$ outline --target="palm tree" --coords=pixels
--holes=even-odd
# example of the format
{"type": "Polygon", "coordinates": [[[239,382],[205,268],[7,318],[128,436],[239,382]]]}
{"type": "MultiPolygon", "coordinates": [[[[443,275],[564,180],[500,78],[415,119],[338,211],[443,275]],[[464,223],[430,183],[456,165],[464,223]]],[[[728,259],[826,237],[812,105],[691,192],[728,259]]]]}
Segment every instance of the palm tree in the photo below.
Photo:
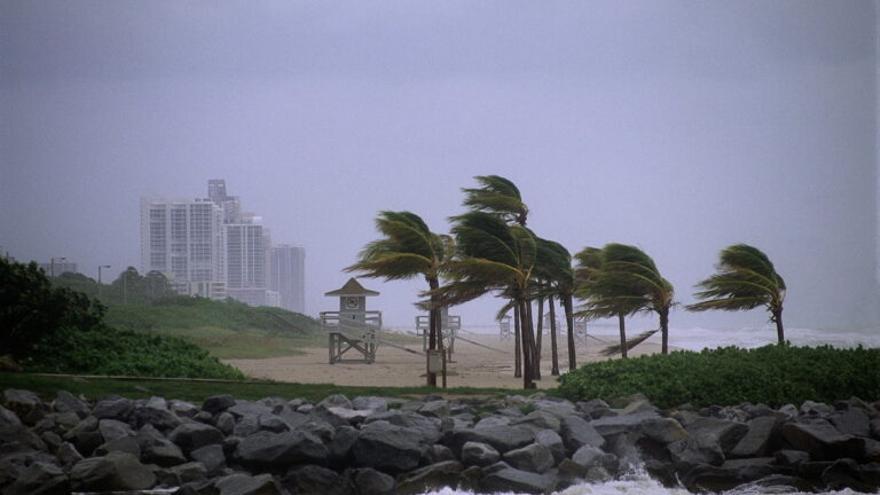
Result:
{"type": "Polygon", "coordinates": [[[662,342],[662,354],[668,354],[668,326],[669,312],[673,302],[674,290],[670,282],[662,277],[652,258],[635,246],[612,243],[607,245],[603,249],[602,277],[611,278],[629,293],[629,299],[634,304],[640,300],[644,311],[652,311],[658,313],[662,342]]]}
{"type": "Polygon", "coordinates": [[[619,278],[611,276],[605,273],[606,250],[592,247],[587,247],[575,255],[577,262],[576,276],[578,283],[575,292],[576,297],[584,302],[578,314],[590,319],[601,318],[617,317],[619,325],[621,358],[627,358],[628,348],[626,338],[625,317],[641,310],[644,305],[644,300],[632,292],[628,284],[619,278]]]}
{"type": "Polygon", "coordinates": [[[748,310],[764,305],[771,314],[771,321],[776,323],[778,343],[782,345],[785,341],[782,317],[783,305],[786,293],[786,286],[782,277],[776,272],[773,264],[764,253],[755,247],[744,244],[737,244],[728,247],[721,251],[716,273],[701,282],[696,286],[702,290],[695,293],[695,298],[703,300],[687,307],[690,311],[703,311],[713,309],[718,309],[731,311],[748,310]]]}
{"type": "MultiPolygon", "coordinates": [[[[481,186],[476,188],[462,188],[465,195],[463,205],[473,211],[492,214],[508,224],[514,224],[525,228],[529,210],[523,201],[519,190],[513,182],[506,178],[496,175],[473,177],[481,186]]],[[[518,377],[522,375],[520,353],[525,340],[535,340],[523,338],[522,332],[531,331],[531,324],[527,327],[522,326],[521,322],[527,317],[531,322],[531,311],[525,312],[517,316],[521,309],[513,302],[510,306],[514,307],[515,331],[515,364],[514,375],[518,377]]],[[[531,349],[531,354],[537,354],[536,349],[531,349]]]]}
{"type": "Polygon", "coordinates": [[[554,297],[559,298],[565,309],[568,332],[569,371],[575,370],[575,350],[574,345],[572,305],[567,303],[571,301],[574,284],[574,274],[571,264],[571,257],[568,251],[559,243],[544,239],[538,239],[537,266],[538,276],[547,282],[541,295],[546,295],[548,300],[548,311],[550,316],[551,356],[551,374],[555,376],[559,374],[558,363],[558,352],[556,336],[556,318],[554,297]]]}
{"type": "MultiPolygon", "coordinates": [[[[407,211],[381,211],[375,221],[377,229],[384,237],[370,243],[360,252],[358,261],[345,270],[359,272],[364,276],[392,280],[410,279],[419,276],[423,276],[432,292],[440,288],[440,278],[445,272],[454,251],[454,242],[450,236],[432,233],[420,216],[407,211]]],[[[441,306],[437,303],[436,296],[432,296],[429,317],[429,349],[434,350],[441,346],[440,315],[441,306]]],[[[436,386],[436,375],[428,372],[427,380],[428,386],[436,386]]]]}
{"type": "Polygon", "coordinates": [[[536,241],[531,232],[517,224],[509,225],[497,215],[478,211],[472,211],[454,218],[452,231],[455,236],[458,256],[448,264],[450,283],[430,293],[438,296],[440,305],[455,305],[474,299],[486,293],[494,292],[511,300],[519,314],[522,337],[523,387],[534,388],[534,355],[535,343],[527,308],[530,295],[536,256],[536,241]]]}

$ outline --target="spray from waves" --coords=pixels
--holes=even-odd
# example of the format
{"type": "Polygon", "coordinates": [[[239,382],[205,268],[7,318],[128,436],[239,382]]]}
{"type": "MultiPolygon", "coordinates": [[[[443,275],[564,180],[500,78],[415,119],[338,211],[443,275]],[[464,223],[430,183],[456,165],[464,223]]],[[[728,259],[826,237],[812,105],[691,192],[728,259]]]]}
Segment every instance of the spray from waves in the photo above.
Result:
{"type": "MultiPolygon", "coordinates": [[[[643,467],[639,466],[624,474],[620,479],[598,483],[581,483],[554,493],[554,495],[693,495],[684,488],[667,488],[649,476],[643,467]]],[[[818,495],[814,493],[780,491],[778,487],[774,489],[750,485],[725,492],[721,495],[762,495],[784,493],[788,495],[818,495]]],[[[429,492],[425,495],[477,495],[473,492],[449,488],[444,488],[440,490],[429,492]]],[[[825,495],[855,495],[859,493],[848,489],[838,491],[821,492],[825,495]]],[[[514,492],[502,492],[494,495],[521,495],[514,492]]]]}

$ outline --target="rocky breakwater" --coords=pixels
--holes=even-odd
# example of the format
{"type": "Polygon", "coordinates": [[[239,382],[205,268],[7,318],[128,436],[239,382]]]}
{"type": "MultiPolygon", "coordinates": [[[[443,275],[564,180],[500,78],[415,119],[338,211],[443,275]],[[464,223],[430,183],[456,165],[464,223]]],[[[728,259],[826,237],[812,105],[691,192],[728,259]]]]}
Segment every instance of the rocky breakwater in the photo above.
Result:
{"type": "Polygon", "coordinates": [[[447,485],[484,493],[501,492],[548,493],[576,483],[608,481],[638,466],[668,486],[683,485],[693,491],[718,491],[746,485],[775,490],[788,487],[806,491],[847,488],[874,492],[880,485],[880,403],[869,404],[857,399],[825,404],[809,402],[775,409],[759,405],[659,410],[642,397],[632,397],[610,405],[598,400],[575,403],[543,395],[450,401],[435,396],[416,400],[331,396],[318,403],[274,398],[246,402],[221,394],[199,405],[156,397],[144,401],[113,397],[91,402],[61,391],[49,402],[26,390],[5,390],[0,411],[0,492],[12,495],[81,492],[131,492],[167,488],[167,493],[239,495],[420,493],[447,485]]]}

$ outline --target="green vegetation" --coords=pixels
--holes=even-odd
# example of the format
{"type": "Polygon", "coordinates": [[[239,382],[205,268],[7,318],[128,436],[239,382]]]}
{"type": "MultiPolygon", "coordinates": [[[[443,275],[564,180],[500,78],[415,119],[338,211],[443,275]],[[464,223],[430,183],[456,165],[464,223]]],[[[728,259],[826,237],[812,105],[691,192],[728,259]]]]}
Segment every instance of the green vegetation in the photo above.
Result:
{"type": "MultiPolygon", "coordinates": [[[[57,391],[63,390],[76,394],[82,394],[92,399],[113,395],[135,398],[144,398],[154,396],[191,401],[199,403],[209,396],[220,394],[229,394],[239,399],[254,400],[267,397],[300,398],[312,401],[319,401],[331,394],[341,393],[349,397],[361,396],[414,397],[438,393],[434,387],[348,387],[327,384],[305,384],[256,381],[181,380],[169,379],[119,379],[115,378],[50,376],[24,373],[0,373],[0,389],[15,388],[31,390],[47,398],[53,397],[57,391]]],[[[512,390],[485,388],[449,388],[443,392],[449,396],[494,397],[519,393],[512,390]]]]}
{"type": "Polygon", "coordinates": [[[60,373],[76,373],[121,376],[204,377],[223,379],[245,379],[244,374],[235,368],[220,362],[206,351],[184,340],[174,337],[141,334],[125,330],[118,330],[102,325],[96,325],[86,329],[61,328],[45,337],[35,346],[34,351],[22,362],[29,371],[60,373]]]}
{"type": "Polygon", "coordinates": [[[572,400],[600,399],[607,400],[642,392],[656,405],[667,408],[689,403],[696,406],[731,405],[747,402],[778,406],[790,403],[799,404],[806,400],[829,402],[854,396],[866,399],[875,399],[880,396],[880,349],[837,349],[827,346],[813,348],[772,345],[750,350],[731,347],[695,352],[685,351],[662,355],[643,356],[633,359],[592,363],[561,377],[558,393],[572,400]]]}
{"type": "Polygon", "coordinates": [[[28,369],[61,372],[112,374],[130,374],[146,376],[168,376],[243,379],[242,374],[191,343],[167,336],[141,334],[125,330],[117,330],[103,323],[105,307],[99,302],[80,292],[63,287],[55,287],[34,262],[26,265],[0,259],[0,350],[28,369]]]}

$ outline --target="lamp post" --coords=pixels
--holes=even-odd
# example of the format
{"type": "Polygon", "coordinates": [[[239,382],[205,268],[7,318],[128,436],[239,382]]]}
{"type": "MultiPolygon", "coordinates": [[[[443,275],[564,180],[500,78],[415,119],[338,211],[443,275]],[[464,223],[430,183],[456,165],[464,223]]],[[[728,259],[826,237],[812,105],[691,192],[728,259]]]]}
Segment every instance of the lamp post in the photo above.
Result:
{"type": "Polygon", "coordinates": [[[66,257],[61,257],[57,258],[53,257],[51,258],[50,259],[50,276],[53,277],[55,276],[54,271],[54,266],[56,259],[62,262],[66,261],[66,257]]]}

